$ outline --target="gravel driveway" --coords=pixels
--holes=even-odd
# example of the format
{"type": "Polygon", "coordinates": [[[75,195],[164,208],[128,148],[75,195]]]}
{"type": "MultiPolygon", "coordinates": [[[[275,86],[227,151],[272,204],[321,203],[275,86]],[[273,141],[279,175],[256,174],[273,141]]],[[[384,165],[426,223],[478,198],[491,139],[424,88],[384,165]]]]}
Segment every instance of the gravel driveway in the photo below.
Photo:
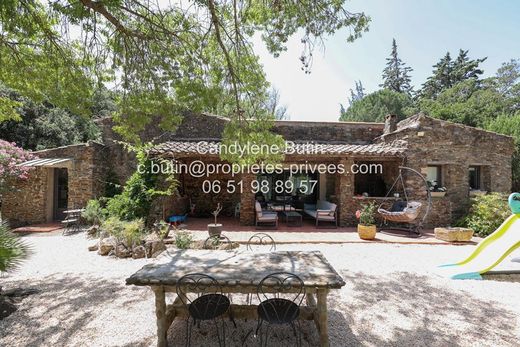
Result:
{"type": "MultiPolygon", "coordinates": [[[[454,281],[441,278],[434,274],[435,265],[460,259],[475,246],[436,246],[375,244],[307,245],[280,245],[279,250],[320,250],[347,282],[346,287],[329,295],[329,331],[332,346],[518,346],[520,339],[520,283],[489,281],[454,281]]],[[[36,288],[40,292],[24,299],[15,313],[0,323],[0,346],[155,346],[155,321],[153,295],[150,289],[124,285],[124,279],[150,260],[123,260],[99,256],[94,252],[87,252],[87,246],[94,243],[82,234],[64,237],[55,233],[51,235],[37,235],[24,237],[32,245],[34,253],[18,272],[0,277],[1,285],[6,289],[15,287],[36,288]]],[[[228,346],[257,346],[258,342],[251,333],[256,322],[238,321],[238,330],[228,325],[228,346]]],[[[202,326],[201,331],[194,330],[191,346],[213,346],[218,344],[212,328],[202,326]]],[[[184,345],[185,322],[176,320],[168,332],[171,346],[184,345]]],[[[276,329],[270,341],[269,346],[292,346],[294,339],[289,329],[276,329]]],[[[318,345],[318,337],[313,324],[302,324],[304,346],[318,345]]],[[[506,260],[506,266],[519,268],[520,264],[506,260]]]]}

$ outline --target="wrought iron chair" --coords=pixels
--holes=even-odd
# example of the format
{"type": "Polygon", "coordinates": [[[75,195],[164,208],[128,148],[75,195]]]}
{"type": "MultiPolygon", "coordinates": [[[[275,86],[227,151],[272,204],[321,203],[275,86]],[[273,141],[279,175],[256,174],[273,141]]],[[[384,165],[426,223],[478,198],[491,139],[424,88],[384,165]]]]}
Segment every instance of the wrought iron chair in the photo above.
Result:
{"type": "MultiPolygon", "coordinates": [[[[186,307],[188,311],[188,317],[186,321],[186,346],[190,346],[192,329],[195,324],[200,328],[201,321],[213,321],[217,334],[219,346],[225,346],[226,332],[226,327],[223,316],[230,309],[230,301],[228,297],[222,294],[222,288],[216,279],[210,276],[198,273],[188,274],[180,278],[176,286],[176,292],[181,301],[186,307]],[[198,293],[196,298],[191,300],[187,293],[198,293]],[[222,321],[222,337],[218,322],[219,317],[222,321]],[[189,324],[192,318],[194,324],[189,324]]],[[[231,318],[232,322],[236,325],[233,319],[231,318]]]]}
{"type": "Polygon", "coordinates": [[[260,249],[261,248],[265,248],[269,247],[269,251],[277,250],[276,249],[276,244],[274,240],[269,234],[263,233],[257,233],[253,235],[249,238],[249,239],[246,246],[246,249],[250,251],[255,251],[260,249]]]}
{"type": "Polygon", "coordinates": [[[297,339],[297,346],[301,346],[301,329],[298,319],[300,312],[300,307],[305,296],[306,296],[304,283],[297,275],[286,272],[277,272],[269,275],[262,279],[257,287],[257,295],[260,302],[257,309],[258,317],[258,323],[255,335],[257,335],[262,326],[263,321],[267,323],[265,334],[265,338],[260,334],[260,342],[261,346],[268,346],[269,330],[272,325],[282,325],[286,324],[291,326],[294,334],[297,339]],[[295,323],[299,324],[296,330],[295,323]]]}
{"type": "Polygon", "coordinates": [[[225,249],[227,250],[232,248],[232,243],[229,238],[223,235],[214,235],[209,237],[205,240],[205,241],[203,245],[203,249],[217,250],[218,248],[219,250],[222,245],[226,245],[225,249]]]}
{"type": "MultiPolygon", "coordinates": [[[[246,245],[246,249],[253,252],[258,251],[262,249],[267,249],[268,246],[270,251],[276,250],[276,244],[273,238],[269,234],[265,233],[256,233],[250,237],[246,245]]],[[[253,294],[248,293],[246,297],[246,302],[249,306],[252,302],[253,294]]]]}

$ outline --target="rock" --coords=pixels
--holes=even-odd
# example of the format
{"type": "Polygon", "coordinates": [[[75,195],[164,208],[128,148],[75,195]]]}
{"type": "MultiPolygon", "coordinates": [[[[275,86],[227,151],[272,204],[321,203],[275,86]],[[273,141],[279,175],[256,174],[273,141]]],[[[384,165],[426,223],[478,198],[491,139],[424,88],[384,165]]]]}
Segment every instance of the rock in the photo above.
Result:
{"type": "Polygon", "coordinates": [[[434,229],[435,237],[441,240],[451,242],[462,242],[471,241],[474,232],[471,228],[451,227],[439,227],[434,229]]]}
{"type": "Polygon", "coordinates": [[[94,225],[86,229],[87,236],[94,237],[98,234],[99,230],[99,226],[98,225],[94,225]]]}
{"type": "Polygon", "coordinates": [[[116,243],[116,241],[114,237],[110,237],[106,238],[100,239],[98,246],[98,254],[102,255],[103,256],[109,255],[109,253],[113,250],[116,243]]]}
{"type": "Polygon", "coordinates": [[[166,246],[162,240],[153,240],[151,241],[146,241],[144,248],[145,248],[147,257],[154,257],[161,253],[162,251],[166,250],[166,246]]]}
{"type": "Polygon", "coordinates": [[[17,308],[9,298],[5,296],[0,295],[0,320],[1,320],[7,317],[13,313],[17,310],[17,308]]]}
{"type": "Polygon", "coordinates": [[[107,231],[103,230],[101,230],[99,234],[100,239],[102,239],[109,238],[110,236],[110,235],[107,231]]]}
{"type": "Polygon", "coordinates": [[[120,243],[115,247],[115,253],[116,257],[121,258],[127,258],[132,256],[132,250],[126,247],[124,244],[120,243]]]}
{"type": "Polygon", "coordinates": [[[90,251],[97,251],[99,247],[99,245],[97,242],[96,244],[89,246],[88,249],[90,251]]]}
{"type": "Polygon", "coordinates": [[[137,246],[133,248],[132,253],[132,258],[134,259],[138,259],[146,257],[146,251],[145,247],[141,245],[142,246],[137,246]]]}

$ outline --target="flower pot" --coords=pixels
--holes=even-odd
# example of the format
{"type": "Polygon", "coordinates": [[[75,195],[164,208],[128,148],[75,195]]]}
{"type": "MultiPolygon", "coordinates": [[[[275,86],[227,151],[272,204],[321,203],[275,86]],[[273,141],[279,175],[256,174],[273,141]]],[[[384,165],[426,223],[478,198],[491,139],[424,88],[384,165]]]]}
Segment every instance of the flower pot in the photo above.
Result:
{"type": "Polygon", "coordinates": [[[211,223],[213,224],[208,224],[208,230],[209,236],[213,236],[215,235],[220,236],[222,231],[222,224],[217,224],[211,223]]]}
{"type": "Polygon", "coordinates": [[[432,198],[433,197],[444,197],[446,194],[446,192],[430,192],[432,198]]]}
{"type": "Polygon", "coordinates": [[[366,225],[358,224],[357,228],[358,234],[361,239],[367,240],[371,240],[375,239],[377,229],[376,225],[366,225]]]}

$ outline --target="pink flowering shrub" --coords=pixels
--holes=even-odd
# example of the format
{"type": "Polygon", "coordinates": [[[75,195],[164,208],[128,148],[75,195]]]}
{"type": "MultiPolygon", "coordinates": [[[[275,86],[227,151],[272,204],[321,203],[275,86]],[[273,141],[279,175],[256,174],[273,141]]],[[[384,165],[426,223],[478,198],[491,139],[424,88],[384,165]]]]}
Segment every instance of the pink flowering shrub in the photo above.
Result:
{"type": "Polygon", "coordinates": [[[34,155],[17,146],[14,142],[11,142],[0,140],[0,189],[5,189],[5,183],[8,178],[28,179],[28,174],[32,167],[17,166],[19,164],[29,160],[36,159],[34,155]]]}

